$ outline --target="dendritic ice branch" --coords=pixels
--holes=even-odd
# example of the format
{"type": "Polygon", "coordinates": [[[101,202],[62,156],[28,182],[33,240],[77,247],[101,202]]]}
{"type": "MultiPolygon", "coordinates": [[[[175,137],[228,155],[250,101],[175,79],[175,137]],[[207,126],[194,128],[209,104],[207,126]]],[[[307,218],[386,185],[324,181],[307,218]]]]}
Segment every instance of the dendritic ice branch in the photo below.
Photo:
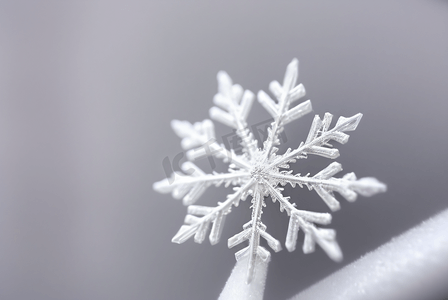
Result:
{"type": "Polygon", "coordinates": [[[247,282],[251,281],[254,275],[256,259],[268,260],[271,253],[259,244],[262,238],[275,253],[281,250],[281,243],[267,232],[267,227],[261,221],[263,209],[266,205],[265,198],[270,197],[274,203],[278,201],[281,211],[286,211],[290,219],[285,245],[288,251],[295,251],[299,230],[304,233],[303,253],[314,252],[316,243],[335,261],[342,260],[342,253],[336,241],[336,235],[333,229],[317,227],[321,225],[328,225],[331,221],[331,214],[314,212],[297,209],[295,203],[290,203],[290,198],[283,195],[283,186],[287,185],[303,187],[316,191],[332,212],[338,210],[340,205],[334,194],[335,191],[348,201],[355,201],[358,195],[369,196],[386,191],[386,185],[371,177],[357,179],[354,173],[349,173],[340,178],[332,177],[342,170],[341,164],[334,162],[313,176],[296,174],[289,170],[291,164],[310,155],[317,155],[332,159],[339,157],[339,151],[332,146],[331,142],[346,143],[350,136],[346,133],[356,129],[362,117],[360,113],[348,118],[340,117],[331,129],[332,116],[329,112],[321,119],[317,114],[312,123],[307,139],[294,149],[289,148],[284,154],[278,154],[279,136],[285,125],[312,111],[311,100],[291,106],[306,94],[302,84],[296,85],[298,74],[298,62],[295,58],[288,66],[282,85],[275,80],[268,87],[276,100],[272,99],[267,93],[260,91],[257,96],[259,102],[274,119],[269,128],[261,149],[245,121],[255,98],[253,93],[232,82],[229,76],[223,71],[218,73],[218,91],[213,100],[215,106],[210,109],[210,117],[234,129],[241,141],[242,151],[241,156],[217,142],[212,121],[206,120],[192,124],[190,122],[173,120],[171,125],[176,134],[182,139],[182,148],[187,151],[188,162],[182,164],[183,175],[164,179],[153,184],[155,190],[162,193],[172,193],[173,198],[180,199],[189,207],[185,223],[171,241],[177,243],[182,243],[194,236],[194,242],[202,243],[210,230],[209,239],[212,245],[218,243],[222,232],[225,218],[231,211],[232,206],[238,206],[239,202],[251,198],[251,218],[243,227],[241,232],[228,239],[228,247],[231,248],[247,241],[249,245],[235,254],[237,260],[248,255],[247,282]],[[210,185],[218,185],[233,186],[233,192],[215,206],[207,206],[193,205],[210,185]],[[218,158],[229,164],[227,172],[206,174],[192,162],[203,157],[213,157],[218,158]]]}

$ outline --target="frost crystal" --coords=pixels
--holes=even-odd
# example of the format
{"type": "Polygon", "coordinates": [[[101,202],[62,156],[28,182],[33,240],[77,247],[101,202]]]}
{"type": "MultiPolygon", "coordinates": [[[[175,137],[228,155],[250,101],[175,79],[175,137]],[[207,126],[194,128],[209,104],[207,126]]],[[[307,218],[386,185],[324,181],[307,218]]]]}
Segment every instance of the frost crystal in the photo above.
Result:
{"type": "Polygon", "coordinates": [[[262,90],[258,94],[258,101],[274,119],[262,148],[258,147],[257,142],[248,127],[246,120],[255,97],[253,93],[232,82],[228,74],[222,71],[217,74],[219,90],[213,100],[215,106],[210,109],[211,118],[235,129],[243,148],[243,153],[239,155],[216,142],[213,123],[208,120],[192,124],[187,121],[173,120],[171,124],[174,131],[182,140],[182,148],[187,151],[188,162],[182,164],[182,170],[189,175],[172,177],[156,182],[153,186],[156,191],[163,193],[172,193],[173,198],[180,199],[189,207],[185,223],[171,241],[181,244],[194,235],[194,242],[203,243],[210,228],[209,239],[212,245],[218,243],[226,215],[230,213],[232,205],[238,206],[240,200],[245,200],[249,195],[252,205],[251,220],[243,226],[243,230],[228,240],[228,247],[231,248],[247,240],[249,245],[235,254],[237,260],[248,255],[247,283],[253,279],[256,259],[269,260],[270,254],[260,243],[260,238],[265,239],[270,248],[277,252],[281,250],[281,243],[268,233],[265,226],[261,221],[262,210],[265,205],[265,197],[270,197],[274,203],[278,201],[281,211],[286,211],[290,219],[285,245],[289,252],[295,250],[299,228],[304,234],[303,253],[314,252],[316,243],[335,261],[342,260],[342,253],[336,241],[335,230],[326,228],[320,228],[315,225],[328,225],[331,221],[331,214],[313,212],[297,209],[295,204],[282,194],[283,186],[290,184],[293,188],[306,186],[310,190],[314,189],[333,212],[341,208],[333,193],[337,192],[350,202],[355,201],[358,195],[369,196],[386,191],[386,185],[371,177],[357,179],[354,173],[349,173],[340,178],[332,177],[342,170],[341,164],[334,162],[313,176],[294,174],[292,170],[288,170],[291,164],[310,155],[317,155],[332,159],[338,158],[340,152],[329,143],[334,141],[344,144],[350,138],[346,132],[355,130],[362,117],[360,113],[348,118],[340,117],[334,127],[330,129],[332,118],[331,113],[326,113],[322,120],[317,114],[312,123],[307,139],[294,149],[289,149],[283,154],[278,154],[279,136],[285,125],[312,111],[311,100],[306,101],[294,106],[295,102],[306,94],[303,84],[296,85],[298,74],[298,60],[294,59],[288,66],[282,85],[276,81],[270,82],[269,89],[278,101],[272,100],[270,96],[262,90]],[[213,207],[194,205],[196,201],[211,184],[218,186],[224,183],[226,186],[233,185],[233,192],[227,196],[226,200],[213,207]],[[228,172],[207,174],[190,162],[210,155],[229,163],[228,172]]]}

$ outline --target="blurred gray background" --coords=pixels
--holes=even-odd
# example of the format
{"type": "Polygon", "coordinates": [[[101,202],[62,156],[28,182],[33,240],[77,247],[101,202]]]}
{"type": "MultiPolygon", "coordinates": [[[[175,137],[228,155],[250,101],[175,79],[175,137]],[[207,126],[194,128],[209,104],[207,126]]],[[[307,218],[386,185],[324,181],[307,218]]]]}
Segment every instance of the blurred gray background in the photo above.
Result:
{"type": "MultiPolygon", "coordinates": [[[[331,227],[336,229],[345,260],[335,264],[319,249],[314,254],[304,255],[299,247],[293,254],[285,250],[272,256],[264,299],[286,299],[448,206],[447,112],[448,106],[448,1],[385,0],[377,1],[112,1],[0,1],[0,299],[67,299],[216,299],[234,265],[234,249],[228,251],[225,240],[239,231],[250,215],[249,202],[244,202],[229,215],[221,242],[214,246],[189,241],[180,246],[169,241],[182,224],[187,209],[170,196],[154,193],[152,183],[166,177],[162,162],[167,157],[171,160],[181,151],[180,142],[169,126],[170,119],[197,121],[207,118],[216,89],[216,73],[223,68],[238,83],[254,92],[267,89],[271,80],[282,80],[286,65],[296,56],[300,62],[299,82],[304,84],[316,114],[333,113],[336,117],[364,113],[362,121],[346,145],[339,146],[344,173],[355,171],[358,177],[373,176],[388,184],[387,193],[349,203],[341,199],[342,209],[334,214],[331,227]]],[[[269,200],[263,218],[271,234],[284,242],[288,218],[269,200]]],[[[326,212],[330,211],[315,193],[297,188],[285,190],[303,208],[326,212]]],[[[287,146],[293,147],[306,137],[313,117],[311,113],[286,127],[287,146]]],[[[314,174],[331,162],[323,158],[312,158],[295,166],[295,171],[314,174]]],[[[211,187],[198,203],[211,206],[225,198],[227,189],[211,187]]],[[[256,102],[249,117],[251,125],[268,119],[268,113],[256,102]]],[[[216,124],[218,138],[232,132],[223,125],[216,124]]],[[[427,291],[435,297],[448,296],[448,291],[427,291]]],[[[199,165],[210,172],[206,160],[199,165]]],[[[224,165],[218,163],[217,170],[224,170],[224,165]]]]}

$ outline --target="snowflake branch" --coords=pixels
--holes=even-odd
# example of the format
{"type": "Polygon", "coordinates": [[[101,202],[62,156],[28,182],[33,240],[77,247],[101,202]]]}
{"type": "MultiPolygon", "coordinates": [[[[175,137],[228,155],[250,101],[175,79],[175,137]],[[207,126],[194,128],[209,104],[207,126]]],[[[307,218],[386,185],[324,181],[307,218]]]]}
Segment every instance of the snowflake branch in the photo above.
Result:
{"type": "Polygon", "coordinates": [[[181,145],[184,150],[188,150],[186,154],[189,160],[196,160],[203,157],[212,156],[224,160],[224,162],[230,162],[241,168],[247,169],[251,168],[246,158],[235,154],[233,150],[229,151],[223,145],[219,145],[216,141],[213,123],[209,120],[206,120],[192,124],[187,121],[172,120],[171,125],[176,134],[182,139],[181,145]]]}
{"type": "Polygon", "coordinates": [[[357,180],[355,173],[349,173],[341,178],[337,178],[331,177],[342,170],[341,164],[334,162],[312,177],[296,175],[290,175],[291,171],[282,173],[272,174],[272,177],[278,180],[280,184],[284,186],[288,183],[294,188],[297,183],[301,188],[305,184],[310,190],[314,189],[329,207],[333,211],[340,209],[340,205],[333,195],[335,191],[342,195],[346,200],[352,202],[357,199],[357,193],[367,197],[381,192],[385,192],[387,188],[386,185],[380,182],[376,178],[367,177],[357,180]]]}
{"type": "Polygon", "coordinates": [[[179,230],[173,238],[172,242],[181,244],[194,235],[194,239],[196,243],[202,243],[204,240],[211,222],[213,222],[212,228],[209,237],[210,243],[213,245],[219,242],[225,217],[230,211],[232,205],[238,206],[240,199],[246,200],[248,190],[255,182],[251,179],[240,188],[235,187],[236,192],[230,195],[228,195],[227,200],[215,207],[211,207],[192,205],[188,206],[188,214],[185,219],[186,225],[182,225],[179,230]],[[195,216],[204,216],[202,217],[197,217],[195,216]]]}
{"type": "Polygon", "coordinates": [[[310,100],[304,102],[288,110],[289,106],[293,101],[297,100],[305,95],[305,89],[302,84],[295,86],[298,75],[298,60],[293,58],[293,61],[288,65],[282,86],[276,81],[271,82],[270,87],[271,92],[275,95],[278,101],[278,105],[263,91],[259,91],[258,96],[258,100],[267,111],[274,117],[274,121],[268,131],[268,135],[267,139],[264,143],[264,161],[268,160],[274,146],[279,144],[278,136],[282,131],[284,125],[312,111],[312,108],[310,100]]]}
{"type": "Polygon", "coordinates": [[[248,155],[249,159],[253,157],[255,152],[257,149],[257,142],[248,128],[246,120],[253,103],[254,95],[251,91],[247,90],[243,93],[243,88],[238,84],[233,85],[231,79],[227,73],[223,71],[220,71],[217,76],[219,93],[216,94],[213,100],[218,107],[215,106],[210,109],[210,117],[215,120],[235,129],[237,134],[242,140],[243,152],[248,155]],[[226,111],[222,110],[221,108],[225,109],[226,111]]]}
{"type": "Polygon", "coordinates": [[[274,188],[265,181],[265,185],[268,189],[274,203],[277,199],[280,204],[280,211],[286,210],[290,218],[285,245],[289,252],[295,251],[298,236],[298,232],[301,227],[304,232],[305,236],[303,247],[303,252],[306,254],[313,252],[315,249],[316,242],[325,251],[330,258],[336,261],[342,260],[342,253],[336,241],[336,235],[334,229],[318,228],[312,223],[316,223],[325,225],[331,223],[331,214],[319,213],[298,210],[289,201],[289,197],[283,197],[281,188],[274,188]]]}
{"type": "Polygon", "coordinates": [[[344,145],[348,141],[349,135],[343,132],[348,131],[354,131],[357,127],[362,117],[361,112],[349,118],[341,117],[338,119],[337,123],[333,129],[328,130],[333,116],[329,113],[326,113],[322,121],[318,115],[315,116],[307,139],[305,143],[302,142],[298,148],[292,151],[290,149],[283,155],[277,157],[268,167],[288,167],[284,165],[293,162],[297,159],[304,158],[308,154],[313,154],[333,159],[337,158],[339,155],[339,150],[328,147],[333,147],[328,143],[331,139],[344,145]]]}
{"type": "Polygon", "coordinates": [[[191,162],[185,162],[181,167],[184,172],[190,175],[183,175],[181,176],[175,173],[172,174],[171,178],[167,178],[158,182],[154,183],[153,188],[160,193],[167,193],[171,192],[173,197],[177,199],[183,198],[183,205],[189,205],[195,203],[197,199],[201,196],[210,185],[218,186],[225,182],[225,187],[242,183],[243,179],[247,179],[250,175],[248,172],[236,171],[228,173],[219,173],[207,174],[191,162]]]}
{"type": "Polygon", "coordinates": [[[254,195],[252,201],[252,216],[251,220],[243,226],[243,231],[235,235],[228,240],[228,247],[231,248],[249,239],[249,246],[239,251],[235,255],[236,259],[239,260],[243,257],[249,256],[247,276],[247,283],[250,283],[253,279],[257,257],[260,257],[264,261],[268,261],[270,254],[266,249],[260,246],[260,237],[263,237],[267,241],[269,246],[276,252],[281,251],[281,243],[266,232],[266,226],[261,221],[262,208],[265,207],[264,196],[257,183],[256,182],[253,192],[254,195]]]}

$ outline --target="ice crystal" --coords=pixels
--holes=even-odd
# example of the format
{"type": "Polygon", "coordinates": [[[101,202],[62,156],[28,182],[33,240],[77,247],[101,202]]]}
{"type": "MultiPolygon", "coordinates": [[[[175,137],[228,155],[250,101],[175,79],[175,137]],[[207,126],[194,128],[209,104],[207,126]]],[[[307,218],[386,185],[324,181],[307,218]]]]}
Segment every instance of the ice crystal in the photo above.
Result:
{"type": "Polygon", "coordinates": [[[299,210],[282,192],[285,185],[305,187],[316,192],[333,212],[341,208],[333,193],[337,192],[350,202],[355,201],[358,195],[370,196],[386,190],[386,185],[371,177],[357,179],[354,173],[349,173],[340,178],[332,177],[342,170],[341,164],[334,162],[313,176],[296,174],[289,170],[291,164],[310,155],[316,155],[334,159],[339,156],[339,151],[331,146],[330,140],[345,144],[350,137],[346,132],[355,130],[362,117],[360,113],[348,118],[340,117],[334,127],[330,129],[332,118],[331,113],[326,113],[322,119],[316,115],[312,123],[307,139],[294,149],[289,148],[284,154],[278,154],[279,136],[285,125],[312,111],[311,101],[307,100],[295,106],[292,105],[306,94],[303,84],[296,85],[298,74],[298,62],[295,58],[287,67],[282,86],[277,80],[270,83],[269,88],[276,101],[263,91],[258,92],[258,101],[274,119],[268,130],[267,138],[260,149],[248,126],[246,120],[255,97],[253,93],[232,82],[231,78],[223,71],[218,72],[218,91],[213,100],[215,106],[210,109],[210,117],[236,130],[236,134],[240,137],[243,153],[239,155],[216,141],[213,124],[209,119],[192,124],[187,121],[173,120],[171,124],[174,131],[182,140],[181,145],[187,152],[188,161],[182,165],[182,169],[189,176],[175,176],[156,182],[153,186],[156,191],[163,193],[171,193],[174,198],[183,200],[184,205],[188,205],[188,213],[184,224],[173,238],[171,242],[182,243],[194,236],[194,242],[203,243],[210,228],[209,240],[211,244],[217,244],[220,238],[225,218],[230,212],[232,206],[238,206],[240,201],[250,197],[252,213],[250,221],[245,224],[241,232],[228,239],[228,247],[231,248],[247,240],[249,245],[235,254],[237,260],[248,255],[247,282],[252,281],[256,259],[269,260],[270,254],[260,243],[260,238],[265,239],[270,248],[277,252],[281,250],[281,243],[267,232],[261,218],[266,196],[270,197],[274,203],[278,201],[281,212],[286,211],[289,217],[289,224],[285,245],[288,251],[295,251],[299,228],[304,234],[303,253],[314,252],[316,243],[335,261],[342,260],[342,253],[336,241],[335,230],[326,228],[320,228],[316,225],[328,225],[331,221],[331,214],[299,210]],[[193,205],[210,185],[218,185],[233,186],[233,192],[229,194],[225,200],[213,207],[193,205]],[[207,174],[190,161],[209,156],[222,159],[229,163],[228,172],[207,174]]]}

